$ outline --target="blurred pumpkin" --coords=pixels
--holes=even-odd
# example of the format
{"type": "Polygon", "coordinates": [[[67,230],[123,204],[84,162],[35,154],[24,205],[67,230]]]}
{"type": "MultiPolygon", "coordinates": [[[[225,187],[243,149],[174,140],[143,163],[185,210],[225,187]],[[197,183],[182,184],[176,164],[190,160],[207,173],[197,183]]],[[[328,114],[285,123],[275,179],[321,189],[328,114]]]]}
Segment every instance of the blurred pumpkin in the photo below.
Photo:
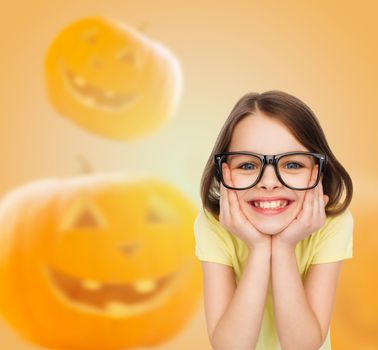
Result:
{"type": "Polygon", "coordinates": [[[196,211],[192,204],[175,188],[155,178],[130,177],[120,173],[83,175],[65,179],[48,179],[29,183],[9,193],[0,201],[0,310],[11,325],[26,338],[39,345],[62,349],[116,349],[158,344],[175,336],[185,325],[197,307],[201,292],[200,267],[193,254],[194,246],[192,227],[196,211]]]}
{"type": "Polygon", "coordinates": [[[111,138],[120,139],[131,139],[150,134],[162,125],[175,111],[181,92],[181,69],[176,57],[162,45],[151,39],[124,23],[101,17],[90,17],[76,21],[60,32],[49,47],[45,61],[45,80],[49,98],[54,107],[64,116],[70,119],[86,130],[111,138]]]}
{"type": "Polygon", "coordinates": [[[344,262],[337,294],[334,313],[331,326],[332,330],[331,341],[335,349],[351,350],[360,349],[369,350],[378,349],[378,285],[376,272],[378,268],[378,260],[377,256],[378,246],[378,237],[377,233],[378,221],[378,213],[375,199],[367,197],[365,198],[361,197],[360,193],[356,191],[357,197],[351,205],[355,223],[354,234],[354,239],[353,258],[344,262]]]}

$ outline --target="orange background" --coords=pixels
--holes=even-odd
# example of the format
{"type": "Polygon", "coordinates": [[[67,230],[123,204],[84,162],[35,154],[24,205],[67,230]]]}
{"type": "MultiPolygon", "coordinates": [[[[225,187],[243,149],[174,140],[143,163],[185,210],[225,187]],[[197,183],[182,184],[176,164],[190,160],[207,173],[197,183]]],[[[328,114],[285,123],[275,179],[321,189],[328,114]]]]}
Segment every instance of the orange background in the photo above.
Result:
{"type": "MultiPolygon", "coordinates": [[[[374,1],[256,1],[176,1],[170,0],[140,1],[57,1],[36,0],[9,2],[0,13],[1,72],[0,137],[0,162],[2,169],[0,181],[0,197],[9,190],[31,180],[54,176],[76,175],[80,170],[77,154],[83,154],[97,171],[109,171],[123,169],[140,169],[161,176],[178,187],[200,207],[199,182],[202,171],[219,131],[230,111],[239,97],[249,91],[261,92],[272,89],[280,89],[297,96],[310,106],[318,117],[333,151],[350,174],[354,183],[354,197],[351,208],[353,213],[357,212],[358,203],[372,202],[377,193],[378,164],[376,160],[378,121],[378,67],[378,25],[376,19],[378,4],[374,1]],[[84,131],[66,119],[61,118],[48,102],[43,79],[43,61],[49,44],[61,29],[77,19],[92,15],[112,16],[142,30],[145,34],[167,46],[181,63],[184,77],[182,99],[174,116],[153,135],[130,142],[124,142],[102,138],[84,131]],[[167,156],[151,157],[151,152],[159,152],[167,156]]],[[[189,325],[178,337],[156,349],[209,349],[202,306],[189,325]]],[[[30,350],[38,348],[24,341],[0,319],[1,349],[30,350]]],[[[363,250],[359,250],[359,242],[367,241],[377,231],[361,232],[357,226],[355,232],[354,259],[345,262],[341,282],[363,250]]],[[[378,344],[371,330],[367,344],[378,344]]],[[[351,338],[362,331],[356,322],[355,334],[349,332],[351,338]]],[[[378,268],[378,261],[374,259],[372,269],[378,268]]],[[[376,333],[376,325],[368,324],[376,333]]],[[[361,216],[355,218],[358,225],[361,216]]],[[[377,250],[377,245],[369,248],[377,250]]]]}

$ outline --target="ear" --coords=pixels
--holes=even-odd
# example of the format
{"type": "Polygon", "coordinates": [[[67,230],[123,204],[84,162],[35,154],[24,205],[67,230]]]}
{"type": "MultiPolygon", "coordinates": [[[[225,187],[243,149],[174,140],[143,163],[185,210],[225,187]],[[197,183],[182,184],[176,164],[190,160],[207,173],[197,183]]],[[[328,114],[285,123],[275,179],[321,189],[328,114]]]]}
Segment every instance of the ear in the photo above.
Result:
{"type": "Polygon", "coordinates": [[[325,206],[326,206],[329,200],[329,196],[327,195],[323,195],[324,205],[325,206]]]}

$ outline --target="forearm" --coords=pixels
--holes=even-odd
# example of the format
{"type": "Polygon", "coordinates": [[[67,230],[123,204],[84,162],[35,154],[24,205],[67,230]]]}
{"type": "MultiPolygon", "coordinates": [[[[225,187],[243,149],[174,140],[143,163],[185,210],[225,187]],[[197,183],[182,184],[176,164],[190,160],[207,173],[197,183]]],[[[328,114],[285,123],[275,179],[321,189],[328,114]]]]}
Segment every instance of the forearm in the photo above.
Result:
{"type": "Polygon", "coordinates": [[[270,270],[271,248],[263,246],[250,251],[244,270],[232,299],[226,310],[220,319],[213,333],[211,342],[214,350],[251,350],[255,348],[259,336],[264,310],[270,274],[270,270]]]}
{"type": "Polygon", "coordinates": [[[299,349],[302,350],[313,350],[318,349],[321,345],[322,336],[319,323],[308,302],[296,260],[295,251],[294,247],[289,248],[278,244],[272,241],[272,287],[274,311],[275,315],[277,331],[280,341],[283,350],[299,349]]]}

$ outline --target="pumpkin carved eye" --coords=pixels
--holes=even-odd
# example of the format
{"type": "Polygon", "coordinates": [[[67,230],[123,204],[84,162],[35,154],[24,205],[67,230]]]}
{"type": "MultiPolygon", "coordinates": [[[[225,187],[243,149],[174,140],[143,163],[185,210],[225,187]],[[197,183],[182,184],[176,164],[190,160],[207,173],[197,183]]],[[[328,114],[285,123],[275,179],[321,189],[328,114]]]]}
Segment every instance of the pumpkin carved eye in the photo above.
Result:
{"type": "Polygon", "coordinates": [[[82,200],[78,200],[72,204],[66,215],[62,221],[60,226],[62,231],[73,229],[98,229],[106,227],[107,225],[105,218],[101,214],[99,210],[93,205],[89,202],[86,202],[82,200]]]}
{"type": "Polygon", "coordinates": [[[130,65],[134,65],[135,63],[135,56],[131,49],[123,49],[117,53],[115,57],[117,60],[129,63],[130,65]]]}
{"type": "Polygon", "coordinates": [[[98,220],[97,222],[96,218],[91,211],[86,208],[86,209],[81,212],[74,223],[74,228],[97,228],[100,226],[98,220]]]}
{"type": "Polygon", "coordinates": [[[132,67],[136,69],[141,70],[142,66],[142,62],[141,59],[135,50],[135,49],[128,48],[124,48],[116,53],[115,58],[117,60],[121,62],[129,64],[132,67]]]}

